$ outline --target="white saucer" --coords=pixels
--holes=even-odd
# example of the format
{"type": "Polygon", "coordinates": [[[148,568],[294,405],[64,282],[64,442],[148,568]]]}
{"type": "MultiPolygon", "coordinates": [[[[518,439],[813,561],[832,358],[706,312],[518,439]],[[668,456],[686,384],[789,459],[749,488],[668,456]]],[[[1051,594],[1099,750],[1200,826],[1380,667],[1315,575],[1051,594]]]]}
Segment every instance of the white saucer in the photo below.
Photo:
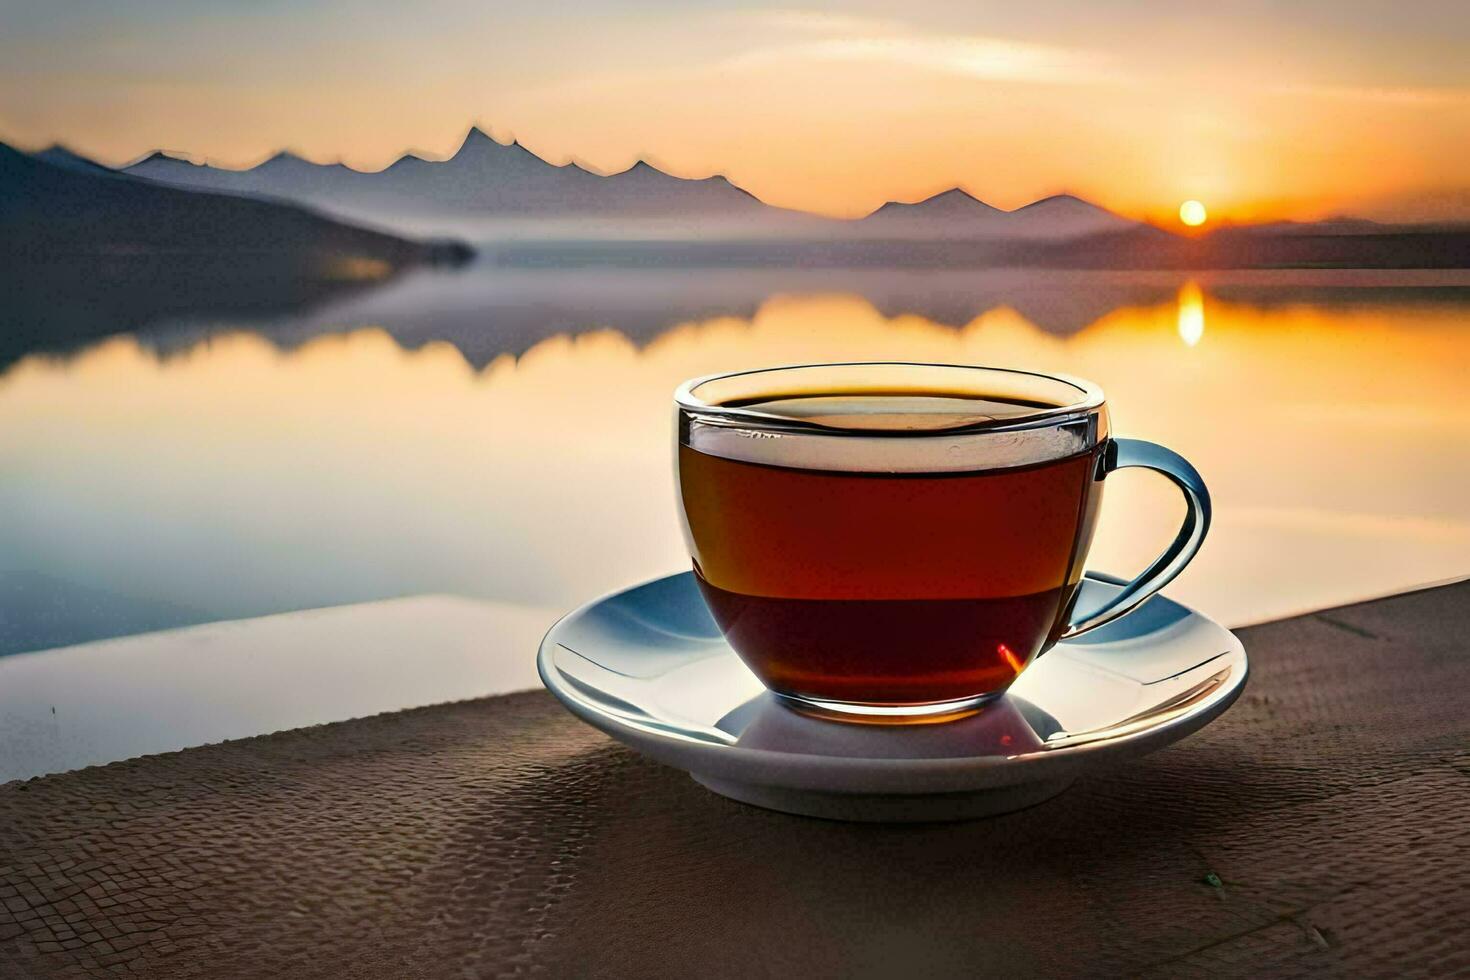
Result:
{"type": "MultiPolygon", "coordinates": [[[[561,618],[542,641],[537,666],[547,689],[578,717],[655,760],[687,771],[707,788],[733,799],[776,810],[833,819],[903,821],[958,819],[1001,813],[1038,803],[1064,790],[1078,774],[1155,750],[1201,728],[1226,710],[1244,688],[1249,664],[1237,637],[1206,617],[1160,595],[1121,619],[1053,648],[1029,667],[1005,695],[974,715],[946,723],[900,726],[867,725],[822,720],[792,711],[769,694],[726,644],[689,572],[658,579],[596,600],[561,618]]],[[[1117,590],[1116,581],[1090,572],[1077,606],[1087,609],[1117,590]]]]}

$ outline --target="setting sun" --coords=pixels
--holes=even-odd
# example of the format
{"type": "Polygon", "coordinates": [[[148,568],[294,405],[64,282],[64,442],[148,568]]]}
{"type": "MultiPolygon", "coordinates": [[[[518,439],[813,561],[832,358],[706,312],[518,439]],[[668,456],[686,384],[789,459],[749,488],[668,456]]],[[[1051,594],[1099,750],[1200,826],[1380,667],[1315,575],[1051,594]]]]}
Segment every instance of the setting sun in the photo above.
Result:
{"type": "Polygon", "coordinates": [[[1204,224],[1208,216],[1205,206],[1199,200],[1189,200],[1181,204],[1179,211],[1180,220],[1186,225],[1196,227],[1204,224]]]}

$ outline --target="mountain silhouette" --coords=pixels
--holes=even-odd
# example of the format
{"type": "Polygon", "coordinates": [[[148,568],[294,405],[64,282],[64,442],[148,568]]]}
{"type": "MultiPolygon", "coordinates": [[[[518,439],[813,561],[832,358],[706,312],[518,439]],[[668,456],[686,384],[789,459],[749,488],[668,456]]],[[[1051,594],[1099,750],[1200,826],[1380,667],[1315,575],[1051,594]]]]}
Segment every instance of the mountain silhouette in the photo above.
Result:
{"type": "Polygon", "coordinates": [[[34,158],[61,168],[96,175],[108,175],[114,173],[112,169],[91,160],[74,152],[65,146],[59,143],[32,154],[34,158]]]}
{"type": "Polygon", "coordinates": [[[503,144],[474,126],[450,159],[436,162],[410,152],[377,173],[358,171],[339,164],[318,164],[283,152],[250,169],[236,171],[198,164],[159,152],[125,168],[132,175],[182,186],[304,202],[336,214],[394,227],[440,227],[434,220],[475,216],[538,221],[548,237],[622,237],[632,222],[659,222],[663,237],[731,232],[786,238],[999,239],[1063,239],[1129,227],[1135,223],[1067,194],[1047,199],[1009,213],[995,208],[956,187],[914,204],[890,202],[860,220],[832,219],[770,206],[720,175],[694,179],[672,175],[643,160],[620,172],[601,176],[573,162],[554,165],[515,141],[503,144]]]}
{"type": "Polygon", "coordinates": [[[1039,200],[1008,213],[1008,221],[1014,237],[1030,239],[1072,239],[1095,235],[1119,232],[1139,227],[1139,223],[1122,217],[1100,206],[1069,194],[1059,194],[1039,200]]]}
{"type": "MultiPolygon", "coordinates": [[[[515,265],[620,264],[857,267],[1025,266],[1099,268],[1249,268],[1281,265],[1384,268],[1465,267],[1468,233],[1464,226],[1392,226],[1339,217],[1327,221],[1225,226],[1187,237],[1126,218],[1071,194],[1058,194],[1006,212],[957,187],[914,203],[889,202],[861,219],[834,219],[769,206],[722,176],[679,178],[643,160],[616,174],[598,174],[574,162],[552,164],[517,142],[502,143],[475,126],[452,157],[438,162],[410,152],[379,172],[362,172],[338,163],[320,164],[285,151],[247,170],[225,170],[158,151],[124,169],[128,175],[167,185],[300,203],[342,218],[407,233],[476,235],[496,259],[515,265]]],[[[91,164],[66,150],[69,168],[91,164]]]]}
{"type": "Polygon", "coordinates": [[[338,164],[317,164],[283,152],[254,167],[239,172],[198,164],[159,152],[125,168],[131,175],[180,186],[304,202],[334,213],[381,224],[398,225],[405,218],[476,215],[505,218],[580,218],[728,224],[776,227],[783,223],[821,220],[767,205],[721,176],[686,178],[670,175],[643,160],[616,174],[599,175],[573,162],[556,166],[516,142],[500,143],[476,126],[449,160],[433,161],[408,153],[377,173],[360,171],[338,164]]]}
{"type": "Polygon", "coordinates": [[[63,158],[60,165],[0,144],[0,251],[15,257],[142,254],[150,252],[248,256],[278,264],[294,263],[310,272],[328,272],[356,259],[398,267],[450,255],[457,250],[346,225],[295,206],[228,195],[191,192],[103,169],[99,173],[63,158]]]}
{"type": "Polygon", "coordinates": [[[955,188],[934,195],[915,203],[888,202],[860,220],[852,223],[853,230],[863,235],[872,237],[917,238],[948,237],[958,235],[965,237],[987,237],[1003,233],[1006,212],[982,201],[962,189],[955,188]]]}
{"type": "Polygon", "coordinates": [[[1128,229],[1138,224],[1072,195],[1055,195],[1009,212],[997,208],[956,187],[912,204],[889,202],[854,224],[853,229],[863,236],[914,239],[1013,240],[1064,240],[1128,229]]]}

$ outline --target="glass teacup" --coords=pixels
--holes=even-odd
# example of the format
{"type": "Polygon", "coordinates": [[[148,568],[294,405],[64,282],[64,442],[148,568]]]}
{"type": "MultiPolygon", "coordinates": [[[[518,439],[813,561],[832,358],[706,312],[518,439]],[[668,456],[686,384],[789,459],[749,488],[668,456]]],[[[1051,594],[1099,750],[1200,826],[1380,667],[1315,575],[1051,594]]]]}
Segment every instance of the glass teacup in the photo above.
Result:
{"type": "Polygon", "coordinates": [[[713,376],[686,382],[676,393],[678,428],[677,468],[685,532],[699,586],[732,648],[770,690],[798,707],[859,721],[929,720],[967,712],[1003,692],[1034,659],[1058,642],[1124,616],[1177,575],[1199,549],[1210,520],[1209,495],[1197,471],[1179,455],[1152,443],[1111,437],[1103,392],[1091,383],[1061,376],[990,367],[887,362],[793,366],[713,376]],[[1075,606],[1107,474],[1128,465],[1157,470],[1179,486],[1188,507],[1175,542],[1153,564],[1101,607],[1079,614],[1075,606]]]}

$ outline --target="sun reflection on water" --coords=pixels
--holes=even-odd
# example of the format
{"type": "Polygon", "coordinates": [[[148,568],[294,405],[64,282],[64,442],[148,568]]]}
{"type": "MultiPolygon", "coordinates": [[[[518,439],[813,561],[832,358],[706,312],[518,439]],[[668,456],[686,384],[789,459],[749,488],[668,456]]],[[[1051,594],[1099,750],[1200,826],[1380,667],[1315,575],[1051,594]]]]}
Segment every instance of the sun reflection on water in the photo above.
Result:
{"type": "Polygon", "coordinates": [[[1181,287],[1178,296],[1178,309],[1177,332],[1187,347],[1195,347],[1204,336],[1205,326],[1204,297],[1201,289],[1197,283],[1191,280],[1181,287]]]}

